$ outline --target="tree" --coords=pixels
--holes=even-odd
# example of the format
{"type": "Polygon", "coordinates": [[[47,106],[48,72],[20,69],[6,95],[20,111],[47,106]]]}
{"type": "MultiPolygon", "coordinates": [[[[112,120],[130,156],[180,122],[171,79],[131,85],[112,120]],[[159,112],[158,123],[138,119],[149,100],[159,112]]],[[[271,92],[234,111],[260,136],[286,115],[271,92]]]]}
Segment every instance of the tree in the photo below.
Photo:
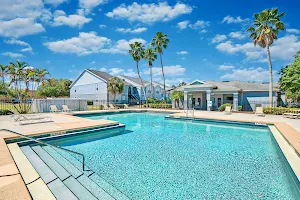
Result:
{"type": "Polygon", "coordinates": [[[182,99],[184,98],[184,92],[182,91],[173,90],[173,91],[170,96],[171,99],[175,101],[175,107],[177,102],[178,108],[179,106],[180,99],[182,99]]]}
{"type": "Polygon", "coordinates": [[[44,84],[40,85],[37,90],[37,94],[42,97],[69,97],[70,93],[70,89],[69,88],[72,83],[72,81],[68,79],[60,79],[52,78],[45,81],[44,80],[44,84]]]}
{"type": "Polygon", "coordinates": [[[150,72],[150,90],[151,98],[153,98],[153,86],[152,77],[153,79],[152,71],[153,63],[157,58],[156,52],[151,48],[148,48],[145,50],[144,59],[148,61],[149,68],[150,72]]]}
{"type": "Polygon", "coordinates": [[[109,92],[113,94],[114,98],[114,102],[116,102],[116,95],[122,93],[122,92],[124,89],[124,84],[123,80],[119,79],[121,78],[115,77],[113,77],[109,79],[107,84],[107,88],[109,92]]]}
{"type": "Polygon", "coordinates": [[[166,94],[165,81],[165,77],[163,63],[162,57],[163,51],[163,49],[166,49],[168,44],[171,41],[167,38],[168,36],[168,35],[161,32],[157,32],[155,38],[154,36],[151,42],[151,46],[154,47],[155,52],[159,53],[160,57],[160,61],[162,70],[163,81],[164,85],[164,99],[166,99],[166,94]]]}
{"type": "Polygon", "coordinates": [[[2,65],[0,63],[0,77],[2,78],[2,82],[4,85],[5,81],[5,77],[8,69],[8,66],[2,65]]]}
{"type": "Polygon", "coordinates": [[[184,86],[187,85],[185,82],[180,82],[182,83],[179,83],[178,87],[184,86]]]}
{"type": "Polygon", "coordinates": [[[45,69],[37,69],[36,74],[36,82],[38,83],[38,87],[40,83],[44,84],[47,79],[46,77],[47,75],[50,76],[50,73],[45,69]]]}
{"type": "Polygon", "coordinates": [[[147,100],[146,96],[145,87],[142,79],[140,75],[139,66],[139,62],[144,56],[144,51],[145,53],[144,47],[141,42],[136,42],[131,44],[130,43],[130,48],[129,53],[132,57],[136,63],[137,72],[142,85],[142,89],[144,96],[145,99],[147,100]]]}
{"type": "Polygon", "coordinates": [[[280,74],[281,76],[279,80],[280,89],[281,89],[286,92],[286,94],[287,98],[288,98],[295,102],[299,102],[300,100],[300,51],[298,51],[295,55],[295,61],[289,65],[282,69],[281,68],[280,74]]]}
{"type": "Polygon", "coordinates": [[[266,9],[259,13],[254,14],[254,20],[253,25],[248,28],[247,32],[251,32],[250,37],[253,41],[255,46],[258,44],[261,48],[266,48],[267,52],[267,58],[268,60],[270,81],[269,88],[269,97],[270,105],[273,106],[273,84],[272,65],[270,53],[270,47],[277,38],[277,36],[281,30],[284,30],[284,23],[279,19],[284,16],[284,13],[279,13],[278,9],[274,8],[272,9],[266,9]]]}

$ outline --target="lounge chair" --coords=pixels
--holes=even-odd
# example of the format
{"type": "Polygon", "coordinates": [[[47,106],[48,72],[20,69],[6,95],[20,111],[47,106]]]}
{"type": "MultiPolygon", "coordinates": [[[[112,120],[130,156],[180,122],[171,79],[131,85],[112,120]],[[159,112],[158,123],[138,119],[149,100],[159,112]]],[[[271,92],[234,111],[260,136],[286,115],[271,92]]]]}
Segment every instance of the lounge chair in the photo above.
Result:
{"type": "Polygon", "coordinates": [[[224,114],[227,115],[231,115],[232,113],[232,111],[231,106],[226,106],[225,109],[224,114]]]}
{"type": "Polygon", "coordinates": [[[75,111],[73,109],[69,109],[67,105],[62,105],[62,112],[70,112],[75,111]]]}
{"type": "Polygon", "coordinates": [[[103,110],[109,110],[109,107],[105,104],[101,105],[103,106],[103,110]]]}
{"type": "Polygon", "coordinates": [[[61,112],[61,110],[57,110],[59,109],[55,106],[57,105],[50,105],[50,112],[54,113],[59,112],[61,112]]]}
{"type": "Polygon", "coordinates": [[[126,104],[124,104],[124,109],[129,109],[129,106],[126,104]]]}
{"type": "Polygon", "coordinates": [[[284,112],[283,117],[294,119],[299,118],[300,120],[300,114],[294,113],[285,113],[284,112]]]}
{"type": "Polygon", "coordinates": [[[256,107],[255,115],[264,117],[265,115],[263,111],[263,107],[256,107]]]}
{"type": "Polygon", "coordinates": [[[112,109],[120,109],[117,107],[115,107],[111,104],[109,104],[109,108],[112,109]]]}
{"type": "Polygon", "coordinates": [[[48,116],[36,115],[25,115],[19,114],[19,113],[12,110],[10,111],[13,113],[12,118],[15,122],[19,122],[20,125],[32,124],[41,123],[52,122],[52,118],[48,116]]]}

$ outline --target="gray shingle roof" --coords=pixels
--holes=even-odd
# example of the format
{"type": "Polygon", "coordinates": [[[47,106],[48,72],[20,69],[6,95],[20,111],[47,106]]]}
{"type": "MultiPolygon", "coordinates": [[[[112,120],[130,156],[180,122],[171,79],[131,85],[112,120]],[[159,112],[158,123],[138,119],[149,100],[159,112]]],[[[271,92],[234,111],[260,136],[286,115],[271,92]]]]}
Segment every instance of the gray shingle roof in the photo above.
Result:
{"type": "MultiPolygon", "coordinates": [[[[269,89],[269,84],[267,83],[250,82],[236,81],[225,81],[221,82],[213,81],[204,81],[207,83],[215,85],[221,90],[226,89],[240,89],[244,91],[268,91],[269,89]]],[[[274,84],[273,88],[274,88],[275,91],[279,91],[278,84],[274,84]]]]}
{"type": "Polygon", "coordinates": [[[98,70],[86,69],[89,71],[93,73],[99,77],[107,81],[112,77],[114,77],[109,74],[105,72],[97,71],[98,70]]]}
{"type": "MultiPolygon", "coordinates": [[[[125,78],[139,85],[142,85],[141,80],[138,78],[130,77],[126,76],[122,76],[125,78]]],[[[144,85],[149,84],[149,82],[143,79],[143,81],[144,85]]]]}

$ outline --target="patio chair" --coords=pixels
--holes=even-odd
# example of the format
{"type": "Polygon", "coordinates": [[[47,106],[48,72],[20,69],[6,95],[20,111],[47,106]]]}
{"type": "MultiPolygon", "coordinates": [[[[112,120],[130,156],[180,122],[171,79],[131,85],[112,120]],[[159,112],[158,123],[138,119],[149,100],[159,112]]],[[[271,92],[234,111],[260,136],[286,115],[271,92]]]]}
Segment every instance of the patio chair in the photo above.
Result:
{"type": "Polygon", "coordinates": [[[232,114],[232,110],[231,106],[226,106],[225,109],[224,114],[227,115],[231,115],[232,114]]]}
{"type": "Polygon", "coordinates": [[[14,122],[18,122],[20,125],[33,124],[39,123],[52,122],[52,118],[48,116],[36,115],[23,115],[15,111],[11,110],[12,114],[13,112],[12,118],[14,122]]]}
{"type": "Polygon", "coordinates": [[[283,117],[293,119],[299,118],[300,120],[300,114],[294,113],[285,113],[284,112],[283,117]]]}
{"type": "Polygon", "coordinates": [[[264,117],[265,115],[263,111],[263,107],[256,107],[255,115],[264,117]]]}
{"type": "Polygon", "coordinates": [[[62,111],[65,112],[70,112],[75,111],[73,109],[69,109],[67,105],[62,105],[62,111]]]}
{"type": "Polygon", "coordinates": [[[129,109],[129,106],[126,104],[124,104],[124,109],[129,109]]]}
{"type": "Polygon", "coordinates": [[[109,110],[109,107],[105,104],[101,105],[103,106],[103,110],[109,110]]]}
{"type": "Polygon", "coordinates": [[[114,107],[114,105],[110,104],[109,103],[109,108],[112,109],[120,109],[118,107],[114,107]]]}
{"type": "Polygon", "coordinates": [[[57,105],[50,105],[50,112],[53,113],[61,112],[61,110],[57,110],[59,109],[55,106],[57,105]]]}

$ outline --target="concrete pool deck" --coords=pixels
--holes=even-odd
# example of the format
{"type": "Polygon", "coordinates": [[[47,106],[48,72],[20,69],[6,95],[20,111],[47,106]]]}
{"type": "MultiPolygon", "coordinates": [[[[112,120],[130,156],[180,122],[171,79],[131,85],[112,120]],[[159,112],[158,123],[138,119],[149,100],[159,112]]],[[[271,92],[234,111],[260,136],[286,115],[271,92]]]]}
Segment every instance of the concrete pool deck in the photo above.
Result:
{"type": "MultiPolygon", "coordinates": [[[[86,114],[101,113],[125,111],[144,111],[147,109],[120,109],[121,110],[90,111],[86,111],[70,113],[62,113],[54,114],[46,113],[40,115],[49,116],[53,119],[53,122],[27,125],[22,125],[22,126],[15,122],[13,122],[9,116],[0,116],[0,129],[6,129],[18,132],[28,136],[50,133],[56,133],[63,132],[67,130],[78,129],[99,126],[103,126],[117,124],[117,122],[106,120],[91,120],[73,116],[71,114],[86,114]]],[[[260,117],[253,114],[245,113],[234,113],[231,115],[225,115],[221,112],[195,111],[193,116],[196,118],[231,121],[250,122],[269,124],[273,124],[280,132],[284,138],[295,151],[300,155],[300,120],[283,118],[282,116],[271,115],[267,115],[264,117],[260,117]]],[[[20,137],[12,133],[5,131],[0,131],[0,199],[31,199],[28,190],[5,142],[5,139],[10,139],[20,137]]],[[[178,117],[186,117],[186,114],[181,110],[175,110],[167,109],[169,110],[155,109],[148,109],[146,111],[150,111],[172,113],[171,116],[178,117]]],[[[188,117],[192,117],[190,113],[188,117]]]]}

